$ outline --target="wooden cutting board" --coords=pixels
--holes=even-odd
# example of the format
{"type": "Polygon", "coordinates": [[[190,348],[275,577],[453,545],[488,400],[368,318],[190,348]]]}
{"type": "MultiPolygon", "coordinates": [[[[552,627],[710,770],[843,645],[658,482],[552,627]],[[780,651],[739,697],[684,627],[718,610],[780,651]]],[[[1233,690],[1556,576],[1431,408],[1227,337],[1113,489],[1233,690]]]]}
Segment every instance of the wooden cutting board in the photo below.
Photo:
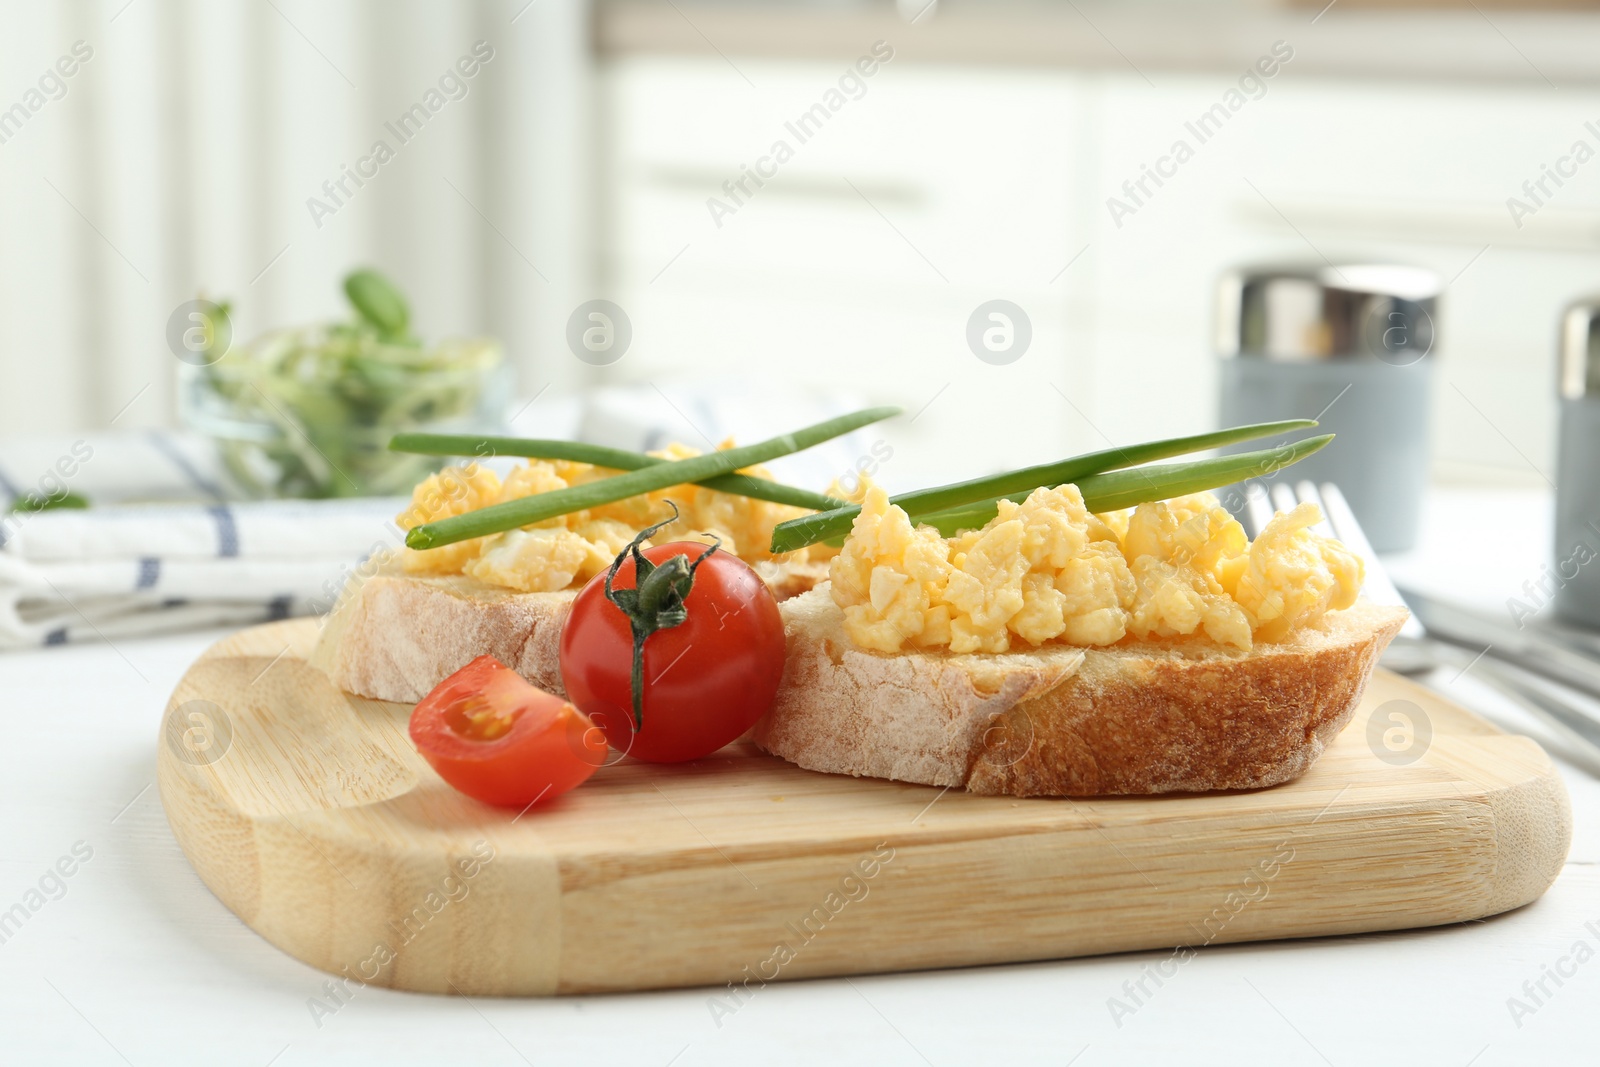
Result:
{"type": "Polygon", "coordinates": [[[207,886],[261,936],[303,961],[354,980],[419,991],[522,995],[733,983],[753,989],[768,980],[1055,958],[1119,951],[1394,929],[1474,920],[1533,901],[1551,884],[1567,853],[1572,821],[1566,792],[1548,757],[1532,740],[1506,735],[1421,687],[1380,671],[1354,721],[1311,772],[1292,784],[1252,793],[1085,800],[984,798],[929,787],[806,772],[740,743],[690,765],[611,764],[564,799],[521,815],[483,807],[446,787],[409,745],[406,706],[348,697],[304,661],[317,632],[311,619],[250,628],[215,645],[193,666],[172,695],[159,748],[159,785],[175,837],[207,886]]]}

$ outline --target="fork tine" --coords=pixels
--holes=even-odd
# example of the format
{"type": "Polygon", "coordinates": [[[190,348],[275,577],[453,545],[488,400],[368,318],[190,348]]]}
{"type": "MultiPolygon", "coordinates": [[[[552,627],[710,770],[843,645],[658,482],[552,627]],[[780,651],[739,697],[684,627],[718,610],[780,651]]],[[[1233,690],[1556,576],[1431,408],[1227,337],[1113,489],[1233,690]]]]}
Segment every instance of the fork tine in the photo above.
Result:
{"type": "Polygon", "coordinates": [[[1259,536],[1274,515],[1266,487],[1258,480],[1252,479],[1245,484],[1245,516],[1249,521],[1251,528],[1248,532],[1252,540],[1259,536]]]}
{"type": "MultiPolygon", "coordinates": [[[[1327,518],[1335,536],[1348,548],[1362,558],[1365,565],[1363,594],[1375,603],[1405,606],[1405,602],[1390,578],[1341,491],[1333,483],[1324,483],[1320,488],[1327,518]]],[[[1401,633],[1408,637],[1421,638],[1426,631],[1414,615],[1402,627],[1401,633]]]]}
{"type": "Polygon", "coordinates": [[[1276,511],[1288,512],[1293,510],[1297,502],[1292,489],[1286,482],[1278,481],[1271,484],[1271,500],[1276,511]]]}
{"type": "Polygon", "coordinates": [[[1323,515],[1323,519],[1310,528],[1312,532],[1325,537],[1334,537],[1333,532],[1327,520],[1327,511],[1321,494],[1315,484],[1308,480],[1301,480],[1294,486],[1299,503],[1313,503],[1323,515]]]}

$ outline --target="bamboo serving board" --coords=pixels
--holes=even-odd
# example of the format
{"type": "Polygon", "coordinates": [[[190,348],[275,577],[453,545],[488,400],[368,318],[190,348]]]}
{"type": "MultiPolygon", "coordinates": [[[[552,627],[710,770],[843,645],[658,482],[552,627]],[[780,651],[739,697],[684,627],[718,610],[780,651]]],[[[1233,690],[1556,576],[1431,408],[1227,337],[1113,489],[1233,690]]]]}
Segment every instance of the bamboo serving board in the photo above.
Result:
{"type": "Polygon", "coordinates": [[[406,734],[410,707],[348,697],[304,661],[317,632],[310,619],[250,628],[215,645],[195,663],[172,695],[159,748],[159,787],[176,838],[202,879],[225,904],[270,942],[309,964],[354,980],[418,991],[529,995],[766,981],[1416,927],[1480,918],[1534,901],[1551,883],[1566,857],[1572,823],[1565,789],[1544,751],[1393,675],[1378,672],[1354,721],[1308,775],[1284,787],[1245,793],[1084,800],[988,798],[914,785],[805,772],[740,742],[691,765],[611,764],[563,799],[522,814],[485,808],[446,787],[414,751],[406,734]]]}

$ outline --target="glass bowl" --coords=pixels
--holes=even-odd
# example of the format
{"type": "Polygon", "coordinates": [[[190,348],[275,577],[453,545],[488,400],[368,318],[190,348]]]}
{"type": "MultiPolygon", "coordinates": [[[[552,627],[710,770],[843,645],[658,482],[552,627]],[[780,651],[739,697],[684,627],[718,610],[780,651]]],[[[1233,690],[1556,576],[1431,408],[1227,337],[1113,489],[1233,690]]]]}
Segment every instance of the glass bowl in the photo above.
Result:
{"type": "Polygon", "coordinates": [[[229,352],[210,365],[181,364],[179,372],[179,411],[183,424],[216,440],[222,462],[243,496],[312,498],[406,495],[415,483],[442,466],[443,458],[390,452],[388,440],[398,432],[493,433],[502,429],[512,377],[498,342],[484,338],[448,339],[428,346],[385,343],[342,324],[277,330],[229,352]]]}

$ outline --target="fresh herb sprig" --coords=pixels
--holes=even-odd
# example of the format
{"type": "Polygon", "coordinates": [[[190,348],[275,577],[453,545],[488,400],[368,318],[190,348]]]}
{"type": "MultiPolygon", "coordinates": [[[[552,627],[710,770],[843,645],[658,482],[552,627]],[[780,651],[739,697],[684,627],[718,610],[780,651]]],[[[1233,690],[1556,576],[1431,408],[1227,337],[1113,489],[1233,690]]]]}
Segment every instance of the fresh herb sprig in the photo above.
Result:
{"type": "Polygon", "coordinates": [[[27,494],[16,498],[7,509],[10,513],[19,514],[33,513],[61,509],[85,509],[90,507],[90,502],[86,496],[72,491],[65,491],[59,494],[27,494]]]}
{"type": "MultiPolygon", "coordinates": [[[[1016,495],[1020,500],[1036,488],[1076,482],[1082,487],[1087,477],[1175,456],[1318,426],[1315,420],[1299,419],[1246,425],[1203,434],[1167,439],[1090,453],[1051,463],[903,494],[890,498],[890,502],[903,508],[913,520],[973,504],[989,505],[991,518],[995,499],[1016,495]]],[[[859,505],[847,505],[781,523],[774,530],[771,550],[775,553],[793,551],[819,542],[839,539],[848,533],[860,509],[859,505]]]]}
{"type": "MultiPolygon", "coordinates": [[[[1310,438],[1281,447],[1200,460],[1111,471],[1082,478],[1076,482],[1089,512],[1101,513],[1213,489],[1278,471],[1320,450],[1333,440],[1332,434],[1310,438]]],[[[980,528],[997,515],[999,499],[1024,500],[1028,493],[1021,492],[918,517],[915,521],[937,527],[945,537],[963,530],[980,528]]]]}
{"type": "Polygon", "coordinates": [[[369,268],[353,270],[344,280],[343,287],[347,297],[363,323],[371,328],[382,342],[397,344],[416,344],[409,331],[410,315],[409,305],[403,294],[382,274],[369,268]]]}
{"type": "MultiPolygon", "coordinates": [[[[588,463],[598,467],[626,471],[642,469],[671,461],[641,453],[579,442],[495,436],[406,433],[396,435],[388,446],[393,451],[439,456],[509,456],[588,463]]],[[[703,479],[697,485],[725,493],[813,510],[829,510],[846,506],[846,501],[749,475],[727,474],[703,479]]]]}
{"type": "Polygon", "coordinates": [[[876,407],[837,417],[762,442],[680,460],[664,462],[592,482],[541,493],[415,527],[408,532],[405,542],[409,548],[424,550],[502,532],[675,485],[694,483],[797,452],[902,412],[899,407],[876,407]]]}

